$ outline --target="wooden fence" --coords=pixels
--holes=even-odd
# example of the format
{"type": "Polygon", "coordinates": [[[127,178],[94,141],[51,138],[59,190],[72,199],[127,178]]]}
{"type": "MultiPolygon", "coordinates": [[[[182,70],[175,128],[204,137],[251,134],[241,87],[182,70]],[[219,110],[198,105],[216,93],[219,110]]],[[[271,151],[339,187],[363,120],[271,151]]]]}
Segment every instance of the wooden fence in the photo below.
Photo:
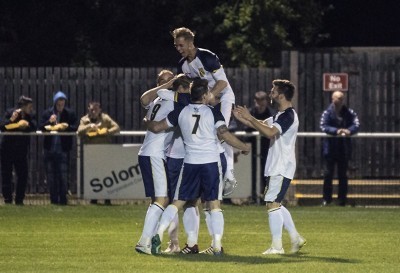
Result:
{"type": "MultiPolygon", "coordinates": [[[[322,112],[329,104],[330,92],[322,92],[322,74],[328,72],[343,72],[349,74],[349,90],[346,103],[357,112],[360,119],[362,132],[400,132],[400,48],[342,48],[320,50],[282,52],[282,63],[280,68],[225,68],[229,80],[235,92],[237,104],[253,105],[252,96],[258,90],[270,91],[272,79],[285,78],[292,80],[298,88],[297,95],[294,101],[299,115],[301,133],[319,131],[319,120],[322,112]]],[[[102,102],[103,110],[111,115],[120,125],[123,130],[143,130],[141,122],[145,114],[139,103],[140,94],[155,86],[156,77],[161,67],[144,68],[56,67],[0,67],[0,112],[4,113],[6,109],[15,105],[20,95],[26,95],[33,98],[39,120],[43,110],[52,105],[52,98],[55,91],[62,90],[68,95],[70,108],[74,109],[79,117],[85,115],[88,101],[95,100],[102,102]]],[[[400,169],[397,159],[400,158],[400,141],[396,139],[356,139],[350,178],[400,178],[400,169]]],[[[298,139],[298,159],[297,178],[321,178],[322,171],[321,148],[321,139],[317,138],[298,139]]],[[[32,191],[36,192],[43,188],[44,179],[42,159],[42,139],[33,136],[32,141],[30,174],[32,191]]],[[[120,141],[141,141],[143,138],[132,138],[120,141]]],[[[76,178],[72,169],[72,182],[76,178]]]]}

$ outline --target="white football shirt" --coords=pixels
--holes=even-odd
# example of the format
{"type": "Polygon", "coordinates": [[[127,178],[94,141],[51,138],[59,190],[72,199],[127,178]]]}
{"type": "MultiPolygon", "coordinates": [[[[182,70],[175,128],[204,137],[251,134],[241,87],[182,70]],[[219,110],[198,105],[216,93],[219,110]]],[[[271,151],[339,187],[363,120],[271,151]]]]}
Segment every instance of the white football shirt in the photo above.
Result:
{"type": "MultiPolygon", "coordinates": [[[[173,133],[174,132],[170,130],[166,130],[158,133],[153,133],[147,130],[144,141],[139,151],[138,155],[159,157],[165,159],[165,155],[168,145],[171,141],[173,133]]],[[[164,119],[174,108],[174,102],[161,99],[162,98],[157,98],[152,102],[150,103],[148,111],[145,117],[149,120],[159,121],[164,119]]]]}
{"type": "Polygon", "coordinates": [[[196,56],[194,60],[190,62],[185,58],[182,58],[179,62],[178,69],[178,73],[184,73],[187,77],[192,78],[199,77],[208,81],[208,85],[211,90],[219,79],[225,81],[229,84],[221,91],[221,101],[228,101],[235,104],[235,97],[226,75],[217,55],[210,51],[202,48],[197,48],[196,56]]]}
{"type": "Polygon", "coordinates": [[[274,116],[269,118],[264,121],[265,124],[276,127],[280,133],[270,140],[270,145],[264,173],[265,176],[272,176],[281,175],[286,178],[293,179],[296,168],[295,147],[299,123],[296,111],[291,107],[284,111],[276,113],[274,116]]]}
{"type": "Polygon", "coordinates": [[[216,139],[217,137],[217,128],[223,125],[226,125],[221,112],[213,108],[203,104],[191,104],[181,109],[177,109],[173,111],[168,115],[167,120],[168,125],[171,127],[179,125],[185,146],[185,153],[184,162],[192,164],[202,164],[214,162],[218,162],[220,158],[220,153],[218,148],[216,139]]]}

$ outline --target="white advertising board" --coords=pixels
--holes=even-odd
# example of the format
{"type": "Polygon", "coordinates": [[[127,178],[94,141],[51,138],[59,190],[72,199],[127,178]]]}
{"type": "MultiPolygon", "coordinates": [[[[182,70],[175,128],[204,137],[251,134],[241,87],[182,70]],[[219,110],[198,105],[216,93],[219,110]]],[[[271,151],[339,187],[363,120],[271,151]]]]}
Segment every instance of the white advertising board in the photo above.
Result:
{"type": "MultiPolygon", "coordinates": [[[[140,148],[140,144],[127,144],[123,145],[115,144],[94,144],[83,146],[83,159],[84,163],[83,168],[84,176],[83,174],[84,181],[83,186],[84,190],[83,199],[145,199],[144,187],[138,161],[138,152],[140,148]]],[[[235,175],[238,181],[238,186],[229,198],[247,198],[251,196],[251,154],[246,156],[240,155],[237,163],[235,163],[235,175]]]]}
{"type": "Polygon", "coordinates": [[[144,188],[137,155],[140,147],[138,144],[127,145],[109,144],[94,144],[90,145],[84,145],[84,153],[83,157],[84,163],[84,199],[141,199],[145,198],[144,188]]]}

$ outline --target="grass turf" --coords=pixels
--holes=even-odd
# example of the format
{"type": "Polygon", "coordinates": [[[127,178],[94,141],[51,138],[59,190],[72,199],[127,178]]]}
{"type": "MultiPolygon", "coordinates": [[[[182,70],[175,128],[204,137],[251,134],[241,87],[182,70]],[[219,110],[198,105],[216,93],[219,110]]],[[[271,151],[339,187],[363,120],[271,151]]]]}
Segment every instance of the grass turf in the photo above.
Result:
{"type": "MultiPolygon", "coordinates": [[[[307,244],[298,255],[264,256],[260,254],[271,244],[266,209],[262,206],[224,206],[225,232],[223,243],[226,254],[221,257],[202,255],[167,255],[153,256],[137,254],[134,250],[134,246],[140,236],[146,209],[146,205],[98,206],[85,205],[60,207],[51,205],[18,207],[8,205],[0,207],[0,272],[234,272],[370,272],[399,272],[400,264],[399,254],[400,246],[400,218],[399,209],[332,207],[301,207],[289,208],[299,231],[307,240],[307,244]]],[[[208,247],[210,242],[202,214],[199,243],[200,249],[208,247]]],[[[290,250],[289,236],[284,232],[284,248],[290,250]]],[[[185,240],[183,228],[180,229],[181,248],[184,244],[185,240]]],[[[165,235],[164,249],[168,236],[165,235]]]]}

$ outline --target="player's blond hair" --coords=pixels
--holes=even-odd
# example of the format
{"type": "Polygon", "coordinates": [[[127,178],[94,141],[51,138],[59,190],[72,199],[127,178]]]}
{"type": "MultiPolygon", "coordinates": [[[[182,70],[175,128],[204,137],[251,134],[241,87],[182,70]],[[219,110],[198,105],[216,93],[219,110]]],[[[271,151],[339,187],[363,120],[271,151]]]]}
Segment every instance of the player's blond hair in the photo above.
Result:
{"type": "Polygon", "coordinates": [[[162,76],[165,74],[170,74],[172,80],[173,76],[174,78],[174,73],[170,70],[166,69],[162,69],[164,70],[160,71],[157,77],[157,84],[160,84],[161,79],[161,75],[162,76]]]}
{"type": "Polygon", "coordinates": [[[176,39],[182,37],[186,40],[189,41],[194,41],[195,34],[189,29],[184,27],[180,27],[180,28],[175,29],[172,33],[173,38],[176,39]]]}

